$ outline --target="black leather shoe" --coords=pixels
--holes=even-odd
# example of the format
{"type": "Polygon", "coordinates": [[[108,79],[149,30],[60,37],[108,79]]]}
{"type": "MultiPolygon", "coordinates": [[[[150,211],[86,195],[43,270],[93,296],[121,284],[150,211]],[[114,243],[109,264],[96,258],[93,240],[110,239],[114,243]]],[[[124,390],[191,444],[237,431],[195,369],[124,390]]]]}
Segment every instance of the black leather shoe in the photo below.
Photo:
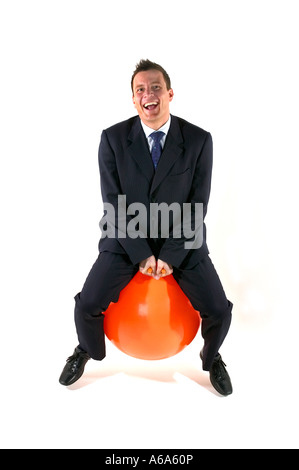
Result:
{"type": "MultiPolygon", "coordinates": [[[[225,367],[226,365],[222,360],[221,355],[218,353],[213,362],[210,371],[209,370],[210,375],[210,379],[211,383],[217,392],[222,395],[225,396],[231,395],[233,391],[231,381],[228,373],[225,367]]],[[[201,360],[202,358],[202,350],[200,353],[201,360]]]]}
{"type": "Polygon", "coordinates": [[[67,386],[72,384],[76,382],[82,375],[84,371],[85,366],[90,357],[86,352],[77,347],[76,347],[74,351],[72,356],[69,357],[59,379],[60,384],[67,386]]]}

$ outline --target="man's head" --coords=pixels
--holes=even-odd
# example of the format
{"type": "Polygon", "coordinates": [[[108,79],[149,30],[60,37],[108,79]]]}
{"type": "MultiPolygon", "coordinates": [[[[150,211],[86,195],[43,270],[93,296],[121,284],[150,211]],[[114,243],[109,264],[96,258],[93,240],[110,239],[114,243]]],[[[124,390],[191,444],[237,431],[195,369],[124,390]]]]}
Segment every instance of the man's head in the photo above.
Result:
{"type": "Polygon", "coordinates": [[[160,128],[169,118],[169,105],[173,98],[174,93],[171,87],[170,79],[166,71],[159,65],[148,60],[141,60],[137,65],[131,80],[131,85],[133,96],[133,103],[142,121],[147,125],[155,130],[160,128]]]}

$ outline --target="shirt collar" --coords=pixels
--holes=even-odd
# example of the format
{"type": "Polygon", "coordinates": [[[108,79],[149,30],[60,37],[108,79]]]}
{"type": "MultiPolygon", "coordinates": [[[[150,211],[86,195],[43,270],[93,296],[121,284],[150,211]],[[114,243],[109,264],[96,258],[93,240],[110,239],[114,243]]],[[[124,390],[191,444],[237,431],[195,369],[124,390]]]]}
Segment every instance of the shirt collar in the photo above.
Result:
{"type": "MultiPolygon", "coordinates": [[[[161,131],[165,133],[166,136],[167,134],[170,126],[171,120],[171,116],[169,116],[169,118],[167,122],[156,131],[161,131]]],[[[155,132],[155,130],[151,128],[144,124],[142,120],[141,119],[141,124],[147,138],[148,138],[151,133],[155,132]]]]}

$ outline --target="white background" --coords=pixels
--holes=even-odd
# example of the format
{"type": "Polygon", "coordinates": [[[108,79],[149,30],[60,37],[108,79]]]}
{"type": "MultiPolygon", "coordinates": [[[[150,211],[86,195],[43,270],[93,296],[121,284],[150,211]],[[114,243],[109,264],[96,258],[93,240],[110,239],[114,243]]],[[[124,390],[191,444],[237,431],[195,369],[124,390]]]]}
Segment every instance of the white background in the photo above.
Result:
{"type": "Polygon", "coordinates": [[[298,448],[298,357],[297,214],[298,104],[298,17],[296,1],[257,0],[186,0],[182,2],[163,0],[158,2],[81,0],[0,0],[1,83],[1,334],[1,448],[71,448],[136,449],[298,448]],[[161,64],[169,73],[174,91],[171,112],[211,132],[214,143],[214,170],[207,224],[210,253],[228,297],[234,304],[232,326],[221,352],[233,382],[234,392],[229,398],[220,397],[210,388],[208,375],[202,371],[198,353],[202,345],[200,333],[188,348],[178,355],[163,361],[143,361],[126,356],[108,342],[105,362],[88,362],[85,376],[74,386],[66,388],[57,383],[61,370],[77,343],[73,320],[74,296],[80,289],[97,254],[101,205],[97,152],[102,129],[136,114],[131,99],[130,81],[135,65],[141,58],[148,58],[161,64]]]}

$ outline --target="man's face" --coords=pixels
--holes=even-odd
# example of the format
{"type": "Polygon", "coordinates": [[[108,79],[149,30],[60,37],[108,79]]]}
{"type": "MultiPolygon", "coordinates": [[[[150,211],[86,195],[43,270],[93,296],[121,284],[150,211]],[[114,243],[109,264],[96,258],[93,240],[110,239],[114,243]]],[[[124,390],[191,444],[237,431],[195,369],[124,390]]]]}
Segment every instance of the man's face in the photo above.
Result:
{"type": "Polygon", "coordinates": [[[162,72],[155,69],[137,73],[133,81],[133,103],[142,121],[148,126],[156,130],[160,128],[169,118],[169,105],[173,98],[173,90],[171,89],[167,90],[166,84],[162,72]]]}

